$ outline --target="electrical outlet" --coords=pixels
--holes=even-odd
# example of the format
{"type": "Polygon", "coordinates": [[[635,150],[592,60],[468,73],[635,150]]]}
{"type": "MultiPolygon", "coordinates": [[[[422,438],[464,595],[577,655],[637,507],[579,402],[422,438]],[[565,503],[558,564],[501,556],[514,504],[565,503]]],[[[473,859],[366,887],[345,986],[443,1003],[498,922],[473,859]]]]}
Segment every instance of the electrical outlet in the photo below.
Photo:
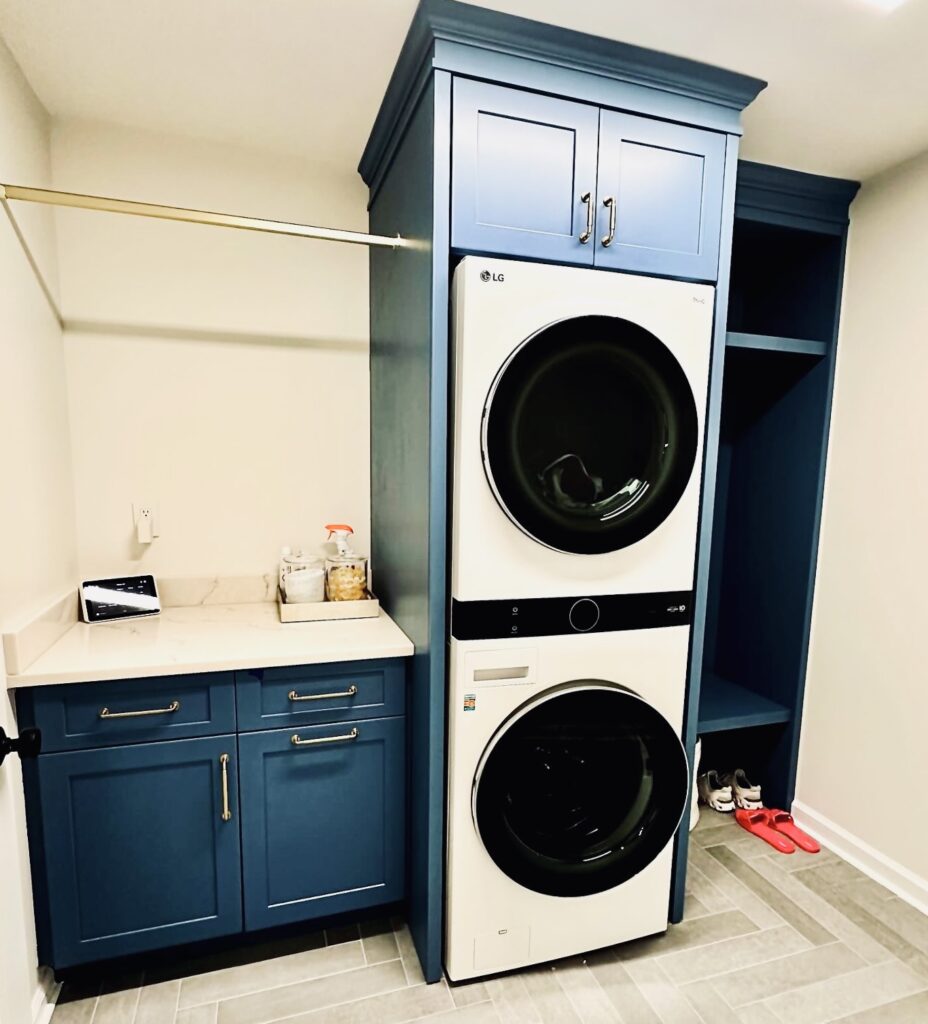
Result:
{"type": "Polygon", "coordinates": [[[146,543],[160,535],[160,525],[156,506],[149,502],[134,502],[132,506],[132,520],[140,543],[146,543]]]}

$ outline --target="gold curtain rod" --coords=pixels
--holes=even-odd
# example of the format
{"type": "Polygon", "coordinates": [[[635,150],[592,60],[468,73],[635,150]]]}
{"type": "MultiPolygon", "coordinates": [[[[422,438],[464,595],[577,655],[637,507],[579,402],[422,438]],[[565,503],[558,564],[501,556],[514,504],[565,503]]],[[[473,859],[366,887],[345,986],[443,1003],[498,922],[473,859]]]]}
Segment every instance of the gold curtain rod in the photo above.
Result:
{"type": "Polygon", "coordinates": [[[366,245],[396,248],[408,246],[410,242],[398,235],[393,237],[251,217],[241,216],[126,200],[5,184],[0,184],[0,200],[7,199],[106,212],[128,214],[159,219],[216,226],[269,233],[366,245]]]}

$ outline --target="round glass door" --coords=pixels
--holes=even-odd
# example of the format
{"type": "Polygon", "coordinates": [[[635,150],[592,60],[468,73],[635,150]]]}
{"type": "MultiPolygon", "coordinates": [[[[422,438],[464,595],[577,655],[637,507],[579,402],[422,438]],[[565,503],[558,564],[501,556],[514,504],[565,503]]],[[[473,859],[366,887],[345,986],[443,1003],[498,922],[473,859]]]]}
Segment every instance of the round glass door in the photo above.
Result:
{"type": "Polygon", "coordinates": [[[491,487],[504,511],[520,529],[546,546],[566,552],[592,554],[613,551],[637,542],[658,527],[676,506],[693,472],[698,442],[698,418],[691,388],[676,358],[658,338],[639,325],[611,316],[584,316],[555,322],[526,340],[503,365],[491,387],[484,410],[482,440],[484,463],[491,487]]]}
{"type": "Polygon", "coordinates": [[[520,709],[501,727],[482,757],[474,782],[473,811],[479,835],[493,861],[514,881],[531,890],[553,896],[586,896],[615,887],[641,871],[663,850],[679,825],[686,805],[689,772],[682,744],[667,720],[643,699],[611,683],[590,680],[570,683],[546,692],[520,709]]]}

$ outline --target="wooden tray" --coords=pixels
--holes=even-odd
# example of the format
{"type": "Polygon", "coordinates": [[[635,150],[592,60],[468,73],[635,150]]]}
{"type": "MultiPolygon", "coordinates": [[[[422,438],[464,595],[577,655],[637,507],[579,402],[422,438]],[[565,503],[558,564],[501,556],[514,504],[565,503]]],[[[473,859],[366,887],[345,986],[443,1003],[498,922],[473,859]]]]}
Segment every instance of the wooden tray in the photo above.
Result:
{"type": "Polygon", "coordinates": [[[380,613],[379,600],[372,596],[364,600],[350,601],[326,601],[286,604],[278,591],[278,608],[281,622],[303,622],[369,618],[378,617],[380,613]]]}

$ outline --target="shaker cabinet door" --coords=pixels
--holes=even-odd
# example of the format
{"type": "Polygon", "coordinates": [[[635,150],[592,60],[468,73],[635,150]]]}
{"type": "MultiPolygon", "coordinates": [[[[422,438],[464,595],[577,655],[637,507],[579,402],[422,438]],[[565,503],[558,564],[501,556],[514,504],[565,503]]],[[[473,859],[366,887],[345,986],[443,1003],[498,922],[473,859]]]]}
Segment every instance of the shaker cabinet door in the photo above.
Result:
{"type": "Polygon", "coordinates": [[[596,246],[595,264],[602,267],[706,281],[717,279],[725,148],[725,135],[617,112],[602,110],[600,125],[596,246]]]}
{"type": "Polygon", "coordinates": [[[239,738],[243,815],[243,863],[246,930],[253,930],[401,900],[404,890],[405,783],[404,718],[393,717],[243,734],[239,738]]]}
{"type": "Polygon", "coordinates": [[[242,927],[240,839],[238,815],[235,737],[229,735],[42,755],[35,763],[39,792],[39,826],[44,842],[35,870],[44,870],[44,918],[43,958],[56,969],[238,932],[242,927]]]}
{"type": "Polygon", "coordinates": [[[452,247],[456,249],[592,265],[594,248],[592,231],[587,234],[588,213],[595,201],[599,111],[597,107],[461,78],[454,81],[452,161],[452,247]]]}

